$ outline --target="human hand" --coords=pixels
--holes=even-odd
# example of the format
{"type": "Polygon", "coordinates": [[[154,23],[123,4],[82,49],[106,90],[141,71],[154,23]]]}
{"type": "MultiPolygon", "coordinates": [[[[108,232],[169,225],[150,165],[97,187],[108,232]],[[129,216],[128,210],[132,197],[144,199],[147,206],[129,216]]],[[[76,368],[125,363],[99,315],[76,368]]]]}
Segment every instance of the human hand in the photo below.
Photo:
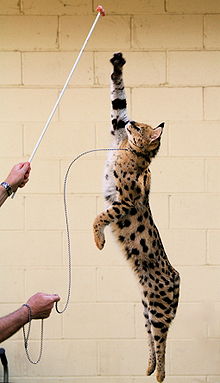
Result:
{"type": "Polygon", "coordinates": [[[30,169],[31,171],[30,163],[28,162],[24,162],[14,165],[5,181],[6,182],[12,187],[13,192],[17,192],[16,191],[19,186],[21,188],[25,186],[29,179],[30,169]]]}
{"type": "Polygon", "coordinates": [[[54,303],[59,301],[60,297],[56,294],[54,294],[36,293],[36,294],[29,298],[26,305],[30,306],[32,317],[32,319],[41,319],[48,318],[54,305],[54,303]]]}

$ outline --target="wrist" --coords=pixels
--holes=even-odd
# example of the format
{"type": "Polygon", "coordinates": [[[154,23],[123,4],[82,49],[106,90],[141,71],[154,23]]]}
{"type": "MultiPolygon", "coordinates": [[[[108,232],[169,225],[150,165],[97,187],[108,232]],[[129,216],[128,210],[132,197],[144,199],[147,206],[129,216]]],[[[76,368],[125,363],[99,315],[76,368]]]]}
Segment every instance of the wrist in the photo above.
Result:
{"type": "Polygon", "coordinates": [[[15,192],[16,191],[18,187],[16,182],[14,178],[15,177],[11,177],[10,174],[4,181],[10,185],[12,189],[12,192],[15,192]]]}
{"type": "Polygon", "coordinates": [[[20,310],[20,314],[22,325],[23,325],[29,322],[30,320],[30,308],[27,304],[24,304],[20,307],[19,312],[20,310]]]}
{"type": "Polygon", "coordinates": [[[8,196],[10,196],[13,192],[12,186],[6,181],[5,181],[0,184],[2,188],[4,188],[8,196]]]}

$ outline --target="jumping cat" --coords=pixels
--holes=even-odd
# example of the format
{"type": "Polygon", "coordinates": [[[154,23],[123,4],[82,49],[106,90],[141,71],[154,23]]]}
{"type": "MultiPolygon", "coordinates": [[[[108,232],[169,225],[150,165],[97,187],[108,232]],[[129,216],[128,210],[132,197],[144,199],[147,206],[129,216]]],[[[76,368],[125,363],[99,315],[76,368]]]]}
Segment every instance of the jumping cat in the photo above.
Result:
{"type": "Polygon", "coordinates": [[[110,61],[114,67],[111,75],[112,131],[115,148],[124,149],[119,151],[112,151],[106,164],[105,183],[105,198],[108,208],[97,216],[93,225],[95,242],[100,251],[104,246],[105,241],[104,232],[105,227],[110,224],[113,232],[121,246],[126,258],[130,263],[142,288],[143,294],[142,302],[144,307],[145,326],[147,331],[149,351],[149,358],[146,374],[151,375],[156,368],[156,376],[159,383],[165,379],[165,360],[166,340],[169,327],[175,316],[178,303],[180,278],[178,273],[171,265],[166,254],[158,231],[153,220],[149,204],[149,197],[151,178],[149,167],[152,159],[157,153],[159,149],[161,136],[163,131],[164,123],[162,123],[154,129],[147,124],[130,121],[127,115],[127,106],[122,73],[125,60],[121,53],[116,53],[110,61]]]}

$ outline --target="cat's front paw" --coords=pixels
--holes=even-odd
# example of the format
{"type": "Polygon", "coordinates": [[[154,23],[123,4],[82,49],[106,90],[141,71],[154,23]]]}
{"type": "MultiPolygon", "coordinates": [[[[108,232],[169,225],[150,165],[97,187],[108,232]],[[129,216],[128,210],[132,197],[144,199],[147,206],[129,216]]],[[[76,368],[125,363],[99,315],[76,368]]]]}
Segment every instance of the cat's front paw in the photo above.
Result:
{"type": "Polygon", "coordinates": [[[104,229],[98,222],[97,224],[97,219],[96,219],[93,225],[93,230],[95,243],[99,250],[102,250],[104,246],[105,242],[104,229]]]}
{"type": "Polygon", "coordinates": [[[121,69],[126,62],[126,61],[123,56],[121,52],[117,53],[115,53],[111,59],[110,60],[110,61],[115,68],[121,69]]]}
{"type": "Polygon", "coordinates": [[[94,238],[96,245],[99,250],[102,250],[104,246],[105,242],[105,240],[104,233],[99,231],[95,231],[94,229],[94,238]]]}

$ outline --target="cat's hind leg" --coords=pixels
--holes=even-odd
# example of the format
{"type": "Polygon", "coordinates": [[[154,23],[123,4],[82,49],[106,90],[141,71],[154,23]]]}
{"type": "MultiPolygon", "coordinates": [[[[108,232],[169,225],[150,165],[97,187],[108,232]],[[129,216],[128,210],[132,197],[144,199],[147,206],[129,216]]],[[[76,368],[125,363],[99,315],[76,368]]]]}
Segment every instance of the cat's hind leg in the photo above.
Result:
{"type": "Polygon", "coordinates": [[[151,375],[154,371],[156,367],[156,357],[155,350],[154,341],[151,329],[151,326],[149,318],[148,305],[146,301],[144,300],[142,300],[142,301],[144,308],[144,316],[146,321],[145,326],[147,332],[148,346],[148,353],[149,351],[148,360],[148,364],[146,372],[146,375],[151,375]]]}
{"type": "MultiPolygon", "coordinates": [[[[163,313],[162,310],[158,310],[157,302],[154,302],[154,306],[150,306],[149,317],[151,325],[151,330],[154,341],[154,344],[156,356],[156,377],[158,382],[161,383],[165,378],[165,362],[166,344],[167,336],[170,324],[173,318],[172,308],[171,310],[168,306],[164,310],[170,313],[168,314],[163,313]]],[[[159,303],[162,308],[163,304],[159,303]]]]}

